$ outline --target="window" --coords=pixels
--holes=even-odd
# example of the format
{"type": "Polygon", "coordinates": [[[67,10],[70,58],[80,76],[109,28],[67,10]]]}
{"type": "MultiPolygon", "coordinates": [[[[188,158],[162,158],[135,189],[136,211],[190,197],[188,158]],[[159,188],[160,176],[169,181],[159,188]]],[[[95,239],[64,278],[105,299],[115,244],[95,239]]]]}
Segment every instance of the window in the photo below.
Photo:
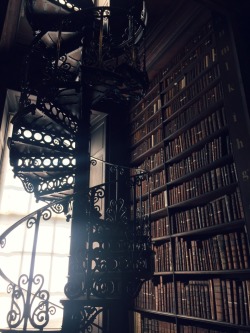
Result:
{"type": "MultiPolygon", "coordinates": [[[[41,220],[38,237],[34,275],[42,274],[44,278],[44,282],[43,289],[49,291],[51,304],[55,307],[56,313],[50,317],[49,325],[45,329],[53,329],[61,327],[63,312],[63,308],[60,302],[61,299],[65,298],[64,291],[64,287],[67,281],[68,267],[68,260],[70,240],[70,231],[71,227],[70,222],[67,222],[64,214],[55,214],[55,212],[49,220],[41,220]]],[[[34,195],[27,193],[24,189],[20,179],[15,178],[11,167],[9,163],[9,150],[6,144],[3,144],[3,152],[0,193],[0,236],[18,221],[41,207],[46,206],[43,202],[36,203],[34,195]]],[[[0,268],[5,277],[16,284],[18,284],[18,279],[22,274],[29,275],[33,242],[34,238],[35,227],[27,228],[26,220],[8,234],[6,238],[6,244],[0,250],[0,268]]],[[[105,160],[106,140],[106,115],[93,111],[92,114],[91,155],[98,160],[97,165],[91,167],[90,186],[94,186],[104,182],[105,172],[105,164],[100,161],[105,160]]],[[[11,302],[11,296],[8,292],[9,281],[0,276],[0,307],[1,311],[0,322],[0,328],[7,328],[7,315],[10,310],[11,302]]],[[[9,90],[4,114],[6,120],[5,124],[8,129],[5,136],[10,138],[12,130],[10,121],[7,118],[9,114],[10,105],[14,98],[18,100],[18,96],[9,90]]],[[[28,285],[22,284],[24,293],[28,285]]],[[[0,142],[6,142],[6,138],[2,137],[0,142]]],[[[34,287],[33,295],[37,289],[34,287]]],[[[101,209],[103,213],[103,202],[101,209]]],[[[18,108],[16,103],[14,108],[18,108]]]]}
{"type": "MultiPolygon", "coordinates": [[[[59,300],[65,298],[64,291],[64,287],[67,281],[68,267],[68,260],[70,237],[70,222],[66,222],[64,214],[57,214],[53,213],[51,218],[48,221],[41,219],[37,247],[37,254],[35,263],[34,274],[42,274],[44,277],[44,282],[43,289],[48,290],[50,294],[50,301],[55,306],[56,312],[51,318],[48,328],[60,328],[61,326],[63,308],[59,300]]],[[[36,203],[33,194],[30,194],[25,191],[20,180],[14,177],[13,173],[9,164],[9,151],[6,146],[4,150],[1,178],[0,201],[0,235],[25,216],[45,205],[44,203],[36,203]]],[[[18,285],[18,278],[23,274],[29,275],[31,257],[34,235],[34,226],[28,229],[25,221],[7,235],[5,247],[0,248],[0,268],[5,276],[11,281],[18,285]]],[[[10,309],[11,297],[7,290],[9,282],[0,277],[0,306],[1,310],[0,323],[1,328],[7,327],[7,314],[10,309]]],[[[11,126],[9,126],[8,136],[11,136],[11,126]]],[[[24,291],[28,287],[24,283],[23,287],[24,291]]],[[[35,289],[31,291],[35,293],[35,289]]]]}

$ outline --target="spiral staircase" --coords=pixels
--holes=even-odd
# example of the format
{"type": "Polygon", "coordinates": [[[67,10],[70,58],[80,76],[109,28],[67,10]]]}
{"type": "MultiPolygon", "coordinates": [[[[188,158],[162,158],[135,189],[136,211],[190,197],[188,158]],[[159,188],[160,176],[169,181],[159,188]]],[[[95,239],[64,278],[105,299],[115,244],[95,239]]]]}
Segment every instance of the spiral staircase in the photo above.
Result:
{"type": "Polygon", "coordinates": [[[12,301],[7,320],[10,331],[28,331],[28,327],[32,326],[34,331],[45,329],[55,309],[50,303],[48,292],[42,288],[43,275],[34,275],[34,265],[36,258],[36,245],[40,223],[50,217],[52,211],[66,214],[66,220],[72,221],[68,279],[65,289],[66,298],[62,302],[64,310],[61,332],[82,332],[127,333],[126,314],[141,285],[151,274],[152,253],[150,243],[149,217],[143,209],[141,201],[137,199],[141,189],[142,182],[147,180],[148,174],[139,169],[131,173],[130,169],[91,158],[89,152],[91,115],[93,110],[106,113],[141,97],[147,86],[147,79],[144,62],[139,60],[144,51],[140,46],[147,21],[147,14],[144,1],[134,1],[132,5],[126,1],[112,1],[117,5],[98,6],[90,0],[26,0],[26,14],[35,36],[29,51],[23,71],[23,81],[19,109],[13,119],[13,134],[9,140],[10,162],[15,176],[20,179],[26,191],[34,194],[36,200],[45,202],[45,207],[21,219],[0,236],[0,244],[4,247],[9,234],[20,225],[26,223],[28,228],[35,227],[33,249],[29,274],[21,276],[18,281],[12,281],[6,276],[2,267],[0,273],[3,278],[8,281],[12,301]],[[90,167],[98,163],[104,163],[108,182],[89,188],[90,167]],[[102,317],[102,324],[94,325],[100,313],[102,317]],[[33,285],[39,285],[38,292],[33,292],[33,285]],[[100,209],[100,202],[105,206],[104,213],[100,209]]]}

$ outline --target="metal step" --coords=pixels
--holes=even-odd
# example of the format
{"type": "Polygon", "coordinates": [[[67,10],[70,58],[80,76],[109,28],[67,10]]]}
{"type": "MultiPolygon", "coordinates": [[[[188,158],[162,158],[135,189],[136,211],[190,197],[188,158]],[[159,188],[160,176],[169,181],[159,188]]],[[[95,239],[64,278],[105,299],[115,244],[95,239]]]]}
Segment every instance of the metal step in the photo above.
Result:
{"type": "Polygon", "coordinates": [[[27,155],[17,153],[14,159],[12,159],[12,167],[13,165],[16,173],[26,173],[49,172],[53,172],[57,173],[62,172],[69,172],[69,170],[73,171],[75,167],[75,158],[72,156],[52,155],[45,156],[33,155],[27,155]]]}
{"type": "Polygon", "coordinates": [[[75,146],[75,142],[70,136],[62,135],[63,136],[56,135],[42,131],[35,130],[22,127],[18,129],[14,129],[13,133],[12,138],[9,142],[11,146],[16,148],[18,152],[19,151],[23,153],[31,153],[32,151],[36,152],[38,151],[42,154],[42,150],[49,151],[49,150],[57,152],[68,152],[69,154],[74,150],[75,146]]]}
{"type": "Polygon", "coordinates": [[[75,175],[71,173],[72,174],[68,174],[62,175],[62,173],[56,177],[49,177],[49,178],[45,180],[46,179],[41,180],[37,186],[35,193],[36,197],[39,197],[39,199],[44,200],[50,200],[59,199],[73,194],[73,192],[75,181],[75,175]]]}
{"type": "Polygon", "coordinates": [[[22,126],[28,128],[36,129],[40,131],[47,131],[56,135],[60,135],[64,134],[73,138],[77,130],[78,125],[77,123],[78,121],[76,117],[66,112],[60,108],[56,106],[51,102],[46,102],[45,100],[37,104],[32,104],[25,108],[14,116],[12,122],[17,127],[22,126]]]}

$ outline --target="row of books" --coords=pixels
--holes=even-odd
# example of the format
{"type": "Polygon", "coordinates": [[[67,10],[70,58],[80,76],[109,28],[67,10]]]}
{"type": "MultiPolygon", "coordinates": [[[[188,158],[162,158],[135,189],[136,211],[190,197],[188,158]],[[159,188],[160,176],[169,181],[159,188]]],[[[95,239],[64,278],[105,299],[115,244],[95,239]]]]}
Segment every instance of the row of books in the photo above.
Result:
{"type": "MultiPolygon", "coordinates": [[[[170,215],[170,218],[167,216],[151,222],[151,233],[153,238],[163,237],[171,234],[182,233],[222,224],[244,219],[244,213],[239,190],[237,187],[234,192],[222,196],[202,206],[196,206],[186,210],[178,211],[170,215]]],[[[149,199],[142,202],[143,207],[148,211],[151,205],[151,211],[155,211],[166,207],[166,191],[162,191],[158,196],[153,196],[154,200],[149,205],[149,199]]],[[[137,193],[139,197],[139,192],[137,192],[137,193]]]]}
{"type": "Polygon", "coordinates": [[[158,151],[153,153],[146,157],[146,158],[138,167],[144,170],[145,170],[149,171],[162,165],[163,165],[164,161],[164,152],[163,148],[160,148],[158,151]]]}
{"type": "MultiPolygon", "coordinates": [[[[177,310],[179,315],[182,315],[226,322],[234,324],[248,326],[250,322],[250,280],[241,280],[213,278],[212,279],[181,281],[176,281],[177,291],[177,310]]],[[[174,313],[174,286],[172,282],[165,282],[162,277],[158,283],[154,283],[150,280],[144,283],[140,292],[135,301],[135,307],[144,309],[168,313],[174,313]]]]}
{"type": "MultiPolygon", "coordinates": [[[[204,139],[208,136],[213,134],[220,129],[224,127],[225,121],[222,109],[219,109],[211,115],[200,122],[184,133],[180,134],[178,137],[171,141],[169,141],[166,147],[166,159],[170,159],[180,154],[191,146],[204,139]]],[[[132,160],[134,160],[142,154],[157,144],[162,141],[162,131],[160,127],[159,129],[150,136],[137,147],[133,150],[132,155],[132,160]]],[[[138,135],[132,136],[132,140],[136,143],[143,138],[142,133],[138,131],[138,135]]],[[[160,117],[155,121],[159,122],[161,118],[160,117]]],[[[169,133],[165,133],[166,138],[169,133]]],[[[167,131],[165,126],[165,132],[167,131]]]]}
{"type": "MultiPolygon", "coordinates": [[[[144,316],[142,318],[141,314],[137,313],[137,317],[135,321],[135,333],[175,333],[177,332],[177,328],[175,323],[173,323],[165,321],[165,322],[160,320],[144,316]]],[[[206,328],[192,325],[179,325],[179,332],[182,333],[228,333],[228,330],[225,328],[206,328]]],[[[250,331],[250,330],[239,330],[236,332],[241,333],[249,333],[250,331]]]]}
{"type": "Polygon", "coordinates": [[[171,241],[168,241],[164,243],[159,245],[160,244],[157,244],[153,246],[153,250],[155,253],[154,260],[155,258],[155,272],[169,272],[173,270],[173,266],[172,262],[173,260],[172,245],[171,241]]]}
{"type": "Polygon", "coordinates": [[[179,185],[169,189],[168,193],[169,195],[169,205],[173,205],[202,195],[206,193],[211,192],[226,186],[233,184],[237,181],[237,176],[235,171],[235,167],[234,163],[230,163],[232,164],[227,164],[221,167],[216,168],[204,173],[200,176],[195,177],[179,185]]]}
{"type": "Polygon", "coordinates": [[[211,48],[211,44],[213,44],[214,35],[213,34],[213,26],[212,24],[209,20],[205,25],[201,27],[197,33],[197,35],[193,36],[185,45],[184,47],[185,53],[188,58],[192,55],[196,55],[204,53],[204,52],[207,48],[211,48]],[[198,44],[198,49],[197,47],[198,44]]]}
{"type": "Polygon", "coordinates": [[[167,216],[164,217],[153,221],[151,221],[151,235],[153,239],[156,238],[164,237],[165,236],[170,235],[170,228],[169,217],[167,216]]]}
{"type": "Polygon", "coordinates": [[[244,215],[240,193],[238,187],[235,192],[224,195],[202,206],[196,206],[190,209],[176,212],[170,216],[170,224],[171,228],[168,228],[174,233],[180,233],[203,228],[217,225],[239,220],[244,219],[244,215]]]}
{"type": "MultiPolygon", "coordinates": [[[[155,113],[161,108],[161,101],[159,97],[152,105],[151,107],[145,110],[144,109],[145,106],[143,102],[141,106],[143,110],[140,117],[137,118],[132,124],[132,131],[133,131],[140,126],[155,113]]],[[[189,81],[189,76],[187,73],[186,76],[181,79],[175,84],[174,85],[173,90],[177,91],[180,89],[178,88],[183,89],[189,81]]],[[[196,69],[191,70],[190,74],[193,78],[194,74],[193,71],[198,71],[200,74],[200,72],[204,66],[201,67],[199,62],[195,68],[196,69]]],[[[134,139],[136,143],[143,135],[144,135],[148,132],[143,129],[140,131],[143,133],[138,133],[138,135],[136,135],[140,138],[134,139]]],[[[204,58],[205,66],[209,65],[208,64],[209,55],[207,53],[204,58]]],[[[132,113],[132,121],[138,114],[138,110],[137,110],[132,113]]],[[[210,79],[213,77],[210,75],[204,77],[206,77],[210,79]]],[[[174,96],[169,96],[169,99],[173,97],[174,96]]],[[[166,102],[163,97],[164,104],[166,102]]],[[[211,49],[210,52],[214,52],[211,49]]],[[[163,87],[164,89],[164,85],[163,83],[163,87]]]]}
{"type": "Polygon", "coordinates": [[[173,181],[199,169],[207,166],[208,165],[225,156],[231,156],[232,152],[232,147],[231,142],[229,136],[220,137],[215,138],[211,141],[205,143],[200,149],[195,151],[188,155],[188,157],[184,158],[178,162],[168,165],[167,170],[167,176],[168,182],[173,181]]]}
{"type": "Polygon", "coordinates": [[[162,95],[162,104],[163,106],[172,101],[179,104],[179,108],[184,105],[195,97],[206,90],[219,78],[220,74],[218,65],[215,65],[209,70],[205,72],[205,74],[200,77],[195,81],[180,92],[177,91],[173,88],[170,89],[165,91],[162,95]]]}
{"type": "Polygon", "coordinates": [[[130,131],[133,132],[136,130],[145,123],[153,116],[158,113],[158,111],[160,116],[161,114],[161,112],[159,112],[161,110],[161,102],[160,95],[157,95],[157,96],[150,105],[146,108],[141,110],[140,113],[135,113],[137,114],[132,113],[130,117],[131,118],[131,124],[130,131]]]}
{"type": "Polygon", "coordinates": [[[145,316],[138,312],[134,312],[134,328],[133,332],[136,333],[176,333],[176,324],[174,323],[161,321],[156,319],[145,316]]]}
{"type": "Polygon", "coordinates": [[[150,186],[151,190],[155,189],[166,184],[165,170],[161,170],[161,171],[154,173],[151,174],[150,181],[150,186]]]}
{"type": "Polygon", "coordinates": [[[240,194],[238,187],[235,192],[222,196],[202,206],[196,206],[187,210],[178,211],[170,215],[170,218],[167,216],[151,222],[151,234],[153,238],[158,238],[170,235],[170,234],[183,233],[204,228],[222,224],[244,219],[244,214],[240,194]]]}
{"type": "Polygon", "coordinates": [[[215,279],[201,280],[192,280],[185,282],[177,281],[178,305],[178,313],[184,315],[198,317],[231,323],[239,325],[249,325],[250,321],[250,280],[237,280],[214,278],[215,279]]]}
{"type": "Polygon", "coordinates": [[[149,192],[157,188],[166,184],[165,172],[166,171],[162,170],[161,171],[151,174],[151,176],[147,179],[142,180],[140,186],[137,186],[136,189],[136,196],[139,198],[141,196],[149,194],[149,192]]]}
{"type": "Polygon", "coordinates": [[[176,332],[176,325],[175,323],[163,322],[156,319],[149,318],[144,316],[142,319],[142,332],[140,333],[172,333],[176,332]]]}
{"type": "MultiPolygon", "coordinates": [[[[206,114],[207,110],[203,105],[204,101],[203,98],[199,99],[181,112],[176,114],[174,118],[171,118],[171,120],[168,120],[169,114],[171,111],[171,107],[164,108],[163,114],[163,118],[165,126],[165,130],[166,136],[170,136],[171,135],[175,132],[183,127],[188,123],[196,118],[202,114],[206,114]]],[[[221,124],[221,126],[218,125],[219,129],[220,128],[226,125],[226,122],[224,112],[224,106],[220,107],[220,113],[217,117],[219,118],[217,119],[213,119],[213,121],[218,122],[218,120],[221,124]]]]}
{"type": "MultiPolygon", "coordinates": [[[[165,190],[152,195],[143,201],[143,205],[147,211],[155,212],[156,211],[181,202],[198,197],[204,194],[236,183],[237,179],[234,162],[211,170],[201,175],[179,185],[169,189],[168,192],[165,190]]],[[[238,190],[230,195],[223,196],[222,200],[215,200],[204,206],[198,206],[192,210],[183,211],[176,215],[178,224],[178,219],[180,218],[178,227],[185,221],[187,229],[192,230],[190,226],[192,220],[195,227],[200,224],[203,227],[210,226],[210,219],[216,224],[226,223],[225,222],[242,218],[243,212],[238,190]],[[193,214],[193,219],[185,220],[186,214],[193,214]],[[212,220],[211,212],[215,218],[212,220]],[[221,211],[220,209],[218,205],[221,205],[221,211]]],[[[144,183],[144,190],[148,195],[148,185],[146,180],[144,183]]],[[[137,192],[138,196],[142,196],[141,187],[138,187],[137,192]]],[[[171,217],[171,221],[173,221],[173,217],[171,217]]]]}
{"type": "MultiPolygon", "coordinates": [[[[194,145],[212,135],[221,129],[225,126],[222,116],[221,110],[220,109],[215,112],[184,132],[182,133],[172,140],[167,142],[166,149],[166,159],[168,160],[182,153],[189,148],[194,145]]],[[[167,136],[167,133],[164,134],[167,136]]]]}
{"type": "MultiPolygon", "coordinates": [[[[134,332],[137,333],[176,333],[177,329],[176,324],[171,322],[163,321],[143,315],[143,317],[140,313],[136,312],[134,316],[135,316],[134,325],[134,332]]],[[[221,328],[217,329],[213,328],[206,328],[192,325],[179,325],[179,332],[182,333],[228,333],[228,330],[225,328],[221,328]]],[[[250,330],[239,330],[236,332],[241,333],[249,333],[250,331],[250,330]]]]}
{"type": "Polygon", "coordinates": [[[146,212],[150,212],[152,213],[167,207],[167,196],[166,191],[162,191],[149,198],[150,197],[146,197],[142,202],[138,202],[138,205],[142,205],[143,211],[146,212]]]}
{"type": "MultiPolygon", "coordinates": [[[[212,288],[213,280],[192,280],[185,282],[177,281],[177,291],[178,297],[177,301],[178,305],[178,313],[183,315],[197,317],[201,317],[206,319],[214,319],[221,320],[220,316],[216,314],[221,314],[221,309],[217,303],[215,305],[214,296],[214,292],[212,288]],[[212,316],[212,307],[214,307],[217,306],[214,312],[215,313],[214,318],[212,316]],[[213,304],[211,303],[213,298],[213,304]]],[[[219,293],[216,289],[216,295],[219,299],[219,293]]]]}
{"type": "Polygon", "coordinates": [[[162,123],[161,113],[158,112],[156,116],[154,117],[149,121],[148,121],[135,132],[131,137],[131,144],[133,145],[139,141],[143,139],[144,135],[145,136],[154,130],[155,130],[156,127],[162,123]]]}
{"type": "Polygon", "coordinates": [[[177,53],[175,57],[172,58],[171,62],[169,62],[167,67],[163,69],[162,73],[164,81],[165,77],[170,77],[169,80],[171,83],[171,79],[175,80],[183,70],[193,62],[201,55],[206,52],[207,49],[210,49],[212,44],[214,44],[213,39],[213,35],[211,34],[212,30],[212,25],[209,23],[207,24],[208,29],[203,29],[195,36],[177,53]]]}
{"type": "Polygon", "coordinates": [[[193,99],[189,97],[181,94],[175,98],[167,105],[163,106],[163,120],[165,120],[172,116],[173,114],[187,110],[191,107],[192,113],[196,108],[199,110],[197,114],[202,112],[213,106],[213,105],[221,100],[223,96],[223,91],[221,81],[210,88],[206,91],[200,96],[195,95],[193,99]]]}
{"type": "Polygon", "coordinates": [[[216,56],[216,52],[214,48],[210,48],[206,53],[197,54],[195,50],[192,55],[181,64],[169,75],[162,80],[161,91],[168,88],[168,87],[173,85],[177,92],[186,87],[186,85],[190,83],[195,79],[205,70],[211,66],[215,62],[216,56]]]}
{"type": "Polygon", "coordinates": [[[147,151],[152,148],[156,145],[162,142],[162,128],[158,128],[157,131],[156,131],[153,133],[133,150],[132,155],[132,161],[134,160],[147,151]]]}
{"type": "Polygon", "coordinates": [[[175,312],[174,307],[174,286],[173,282],[164,282],[161,275],[158,282],[154,282],[151,280],[145,281],[138,295],[135,300],[135,307],[139,308],[156,311],[172,313],[175,312]]]}
{"type": "Polygon", "coordinates": [[[187,78],[187,85],[191,82],[204,71],[213,65],[213,64],[216,60],[216,51],[214,47],[211,48],[207,51],[208,44],[206,42],[206,50],[201,50],[203,51],[199,54],[198,55],[196,51],[188,57],[185,61],[183,65],[184,66],[185,66],[187,73],[186,80],[187,78]],[[208,52],[203,52],[206,51],[208,52]]]}
{"type": "Polygon", "coordinates": [[[160,93],[159,88],[159,84],[156,84],[146,96],[143,100],[138,103],[132,110],[131,114],[130,115],[130,119],[131,121],[135,121],[135,118],[143,111],[144,114],[147,115],[148,118],[157,111],[160,107],[160,103],[159,93],[160,93]],[[147,107],[148,109],[149,114],[147,114],[144,112],[147,107]],[[155,107],[154,105],[155,103],[155,107]]]}
{"type": "Polygon", "coordinates": [[[162,96],[162,104],[164,105],[178,94],[185,88],[187,88],[185,91],[191,98],[196,90],[197,94],[204,90],[208,86],[215,80],[220,76],[219,65],[215,65],[206,70],[202,69],[198,62],[194,67],[189,69],[189,71],[185,72],[185,75],[180,78],[179,77],[179,81],[174,82],[174,84],[169,87],[161,92],[162,96]],[[197,77],[198,79],[193,83],[192,83],[197,77]],[[200,71],[197,70],[200,69],[200,71]]]}
{"type": "MultiPolygon", "coordinates": [[[[216,235],[205,239],[195,240],[180,238],[175,238],[175,271],[209,271],[222,270],[245,269],[249,269],[249,251],[245,231],[234,232],[216,235]]],[[[157,262],[161,264],[160,269],[171,268],[171,257],[169,253],[171,250],[171,242],[166,242],[167,246],[161,245],[162,251],[156,251],[162,256],[157,262]]]]}
{"type": "MultiPolygon", "coordinates": [[[[149,180],[146,178],[144,179],[139,182],[138,183],[135,189],[137,191],[135,191],[136,193],[135,194],[137,198],[140,198],[145,195],[149,195],[149,188],[150,188],[149,184],[149,180]]],[[[133,198],[133,193],[132,196],[133,198]]]]}

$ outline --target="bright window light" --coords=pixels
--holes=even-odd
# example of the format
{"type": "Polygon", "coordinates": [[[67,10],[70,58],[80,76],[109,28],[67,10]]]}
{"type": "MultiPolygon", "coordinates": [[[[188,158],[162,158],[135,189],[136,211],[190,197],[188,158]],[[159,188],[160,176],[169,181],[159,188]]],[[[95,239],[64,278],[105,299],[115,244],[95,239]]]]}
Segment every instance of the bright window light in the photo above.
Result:
{"type": "MultiPolygon", "coordinates": [[[[70,223],[66,221],[64,214],[53,214],[50,220],[47,221],[41,220],[37,246],[37,252],[34,275],[41,274],[44,276],[44,288],[50,292],[50,300],[56,307],[56,314],[51,317],[49,324],[46,328],[57,329],[61,327],[63,309],[60,300],[65,298],[64,287],[67,281],[68,267],[68,259],[70,240],[70,223]]],[[[3,165],[1,177],[0,206],[0,235],[16,222],[30,213],[45,205],[44,203],[36,203],[34,194],[30,194],[25,191],[20,180],[14,177],[12,169],[9,163],[9,150],[5,149],[3,165]]],[[[2,249],[0,246],[0,268],[7,277],[17,285],[20,275],[24,274],[29,275],[34,234],[34,226],[31,228],[27,228],[26,223],[20,225],[9,234],[6,238],[6,244],[2,249]]],[[[7,314],[10,310],[11,300],[11,295],[7,291],[8,283],[0,276],[0,307],[1,311],[0,322],[0,328],[7,328],[7,314]]]]}

